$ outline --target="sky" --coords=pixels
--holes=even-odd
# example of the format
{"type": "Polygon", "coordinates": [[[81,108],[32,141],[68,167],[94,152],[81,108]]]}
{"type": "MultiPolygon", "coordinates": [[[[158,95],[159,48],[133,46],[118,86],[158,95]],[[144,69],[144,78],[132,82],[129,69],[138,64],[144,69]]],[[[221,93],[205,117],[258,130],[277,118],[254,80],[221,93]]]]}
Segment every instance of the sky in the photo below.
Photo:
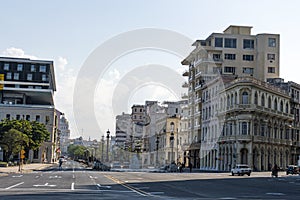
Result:
{"type": "Polygon", "coordinates": [[[64,113],[70,124],[72,138],[83,136],[85,140],[89,138],[99,140],[108,128],[113,135],[115,131],[115,116],[124,112],[129,113],[132,104],[144,104],[145,100],[156,100],[160,102],[167,100],[179,100],[181,95],[185,92],[181,85],[184,80],[181,73],[188,68],[179,64],[192,48],[190,44],[197,39],[205,39],[213,32],[222,32],[230,25],[239,25],[252,26],[252,34],[267,33],[280,34],[280,76],[286,80],[300,83],[299,77],[300,67],[298,59],[300,42],[297,38],[300,31],[299,1],[260,0],[244,1],[235,0],[217,1],[187,0],[183,1],[175,0],[109,0],[105,1],[97,0],[76,1],[70,0],[61,1],[57,0],[48,1],[30,0],[25,1],[17,0],[1,1],[0,24],[0,56],[11,56],[53,60],[55,68],[57,89],[55,93],[55,105],[57,109],[64,113]]]}

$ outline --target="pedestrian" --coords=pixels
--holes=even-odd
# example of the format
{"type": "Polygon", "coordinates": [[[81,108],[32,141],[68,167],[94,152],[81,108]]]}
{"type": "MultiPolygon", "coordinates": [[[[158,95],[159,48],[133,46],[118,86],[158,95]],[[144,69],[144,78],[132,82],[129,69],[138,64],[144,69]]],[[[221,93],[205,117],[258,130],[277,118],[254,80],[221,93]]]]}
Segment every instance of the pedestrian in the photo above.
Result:
{"type": "Polygon", "coordinates": [[[59,168],[61,171],[62,167],[63,159],[61,157],[59,160],[59,168]]]}
{"type": "Polygon", "coordinates": [[[277,179],[278,176],[278,173],[279,169],[277,165],[276,163],[272,169],[272,174],[271,174],[273,178],[274,175],[277,179]]]}
{"type": "Polygon", "coordinates": [[[191,162],[189,162],[189,166],[190,172],[191,174],[193,166],[191,162]]]}

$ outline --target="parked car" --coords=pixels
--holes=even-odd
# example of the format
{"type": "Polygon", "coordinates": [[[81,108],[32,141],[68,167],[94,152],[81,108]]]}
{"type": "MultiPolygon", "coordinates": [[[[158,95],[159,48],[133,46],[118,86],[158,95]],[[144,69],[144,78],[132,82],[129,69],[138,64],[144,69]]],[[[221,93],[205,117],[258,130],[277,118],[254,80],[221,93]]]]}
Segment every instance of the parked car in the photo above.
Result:
{"type": "Polygon", "coordinates": [[[104,164],[99,161],[95,161],[93,165],[93,169],[95,170],[106,171],[110,171],[111,167],[104,164]]]}
{"type": "Polygon", "coordinates": [[[232,176],[234,176],[236,174],[240,176],[241,175],[245,175],[246,173],[249,177],[251,174],[252,170],[248,165],[244,164],[237,164],[236,167],[232,168],[231,171],[232,176]]]}
{"type": "Polygon", "coordinates": [[[286,171],[286,175],[293,174],[291,175],[295,174],[299,174],[299,167],[295,165],[288,165],[286,171]]]}
{"type": "Polygon", "coordinates": [[[170,163],[172,164],[166,165],[160,168],[162,170],[168,172],[177,172],[178,170],[178,166],[174,163],[170,163]]]}

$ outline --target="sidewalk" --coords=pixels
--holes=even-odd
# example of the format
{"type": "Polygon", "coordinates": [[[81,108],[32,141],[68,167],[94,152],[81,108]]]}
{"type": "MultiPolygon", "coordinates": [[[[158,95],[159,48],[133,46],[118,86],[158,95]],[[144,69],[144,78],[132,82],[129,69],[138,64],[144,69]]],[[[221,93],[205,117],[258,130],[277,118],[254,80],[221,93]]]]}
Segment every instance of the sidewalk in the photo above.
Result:
{"type": "Polygon", "coordinates": [[[5,167],[0,167],[0,176],[4,176],[10,174],[10,173],[28,173],[34,170],[41,170],[52,166],[56,164],[48,164],[36,163],[32,163],[30,164],[24,164],[22,167],[22,168],[21,172],[19,172],[19,166],[5,167]]]}

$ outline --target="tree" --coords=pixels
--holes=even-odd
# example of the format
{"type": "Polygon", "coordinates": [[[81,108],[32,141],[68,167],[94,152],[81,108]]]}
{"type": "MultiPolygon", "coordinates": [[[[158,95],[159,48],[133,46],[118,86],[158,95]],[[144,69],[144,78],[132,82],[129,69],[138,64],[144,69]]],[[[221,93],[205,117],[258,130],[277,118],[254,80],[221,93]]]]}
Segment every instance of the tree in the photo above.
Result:
{"type": "MultiPolygon", "coordinates": [[[[14,139],[10,134],[14,136],[20,138],[18,139],[23,138],[25,143],[24,144],[25,149],[27,150],[31,149],[34,150],[40,147],[41,144],[45,141],[49,139],[50,135],[50,134],[47,130],[44,124],[34,121],[30,122],[26,120],[16,120],[14,119],[12,120],[5,119],[0,122],[0,143],[3,147],[5,143],[9,142],[9,144],[13,145],[17,145],[14,139]],[[26,135],[27,137],[23,136],[26,135]]],[[[14,151],[10,152],[14,154],[14,151]]],[[[9,151],[8,148],[7,146],[7,151],[9,151]]]]}
{"type": "Polygon", "coordinates": [[[32,129],[30,141],[30,145],[29,143],[30,148],[34,150],[40,147],[41,144],[45,141],[49,140],[50,136],[50,134],[48,130],[47,132],[46,126],[43,124],[35,121],[31,121],[33,122],[30,122],[32,129]]]}
{"type": "Polygon", "coordinates": [[[87,148],[81,145],[76,145],[72,144],[68,146],[68,154],[75,159],[82,158],[84,158],[86,155],[87,148]]]}
{"type": "Polygon", "coordinates": [[[4,149],[9,157],[20,152],[23,148],[28,146],[29,144],[29,139],[27,135],[15,129],[10,129],[10,130],[6,132],[3,134],[3,138],[1,142],[4,149]]]}

